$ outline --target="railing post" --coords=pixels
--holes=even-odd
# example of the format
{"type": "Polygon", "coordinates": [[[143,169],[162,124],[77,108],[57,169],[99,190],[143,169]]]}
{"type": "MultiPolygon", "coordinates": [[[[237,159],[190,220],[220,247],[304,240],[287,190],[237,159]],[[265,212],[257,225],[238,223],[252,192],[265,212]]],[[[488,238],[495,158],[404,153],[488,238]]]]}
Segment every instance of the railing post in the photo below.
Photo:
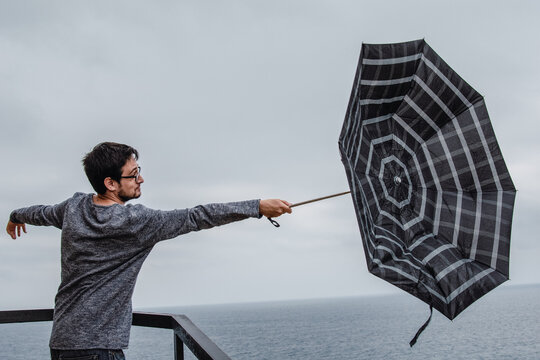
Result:
{"type": "Polygon", "coordinates": [[[180,338],[173,332],[174,340],[174,350],[175,360],[184,360],[184,345],[180,338]]]}

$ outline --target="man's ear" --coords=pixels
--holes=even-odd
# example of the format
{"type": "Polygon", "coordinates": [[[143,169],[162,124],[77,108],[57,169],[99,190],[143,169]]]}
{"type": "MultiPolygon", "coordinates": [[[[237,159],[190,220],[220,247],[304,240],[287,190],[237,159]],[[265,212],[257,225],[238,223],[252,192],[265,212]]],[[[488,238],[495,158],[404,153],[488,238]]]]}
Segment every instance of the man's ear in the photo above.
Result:
{"type": "Polygon", "coordinates": [[[108,177],[104,179],[104,184],[107,189],[108,190],[112,192],[116,191],[118,187],[118,183],[110,177],[108,177]]]}

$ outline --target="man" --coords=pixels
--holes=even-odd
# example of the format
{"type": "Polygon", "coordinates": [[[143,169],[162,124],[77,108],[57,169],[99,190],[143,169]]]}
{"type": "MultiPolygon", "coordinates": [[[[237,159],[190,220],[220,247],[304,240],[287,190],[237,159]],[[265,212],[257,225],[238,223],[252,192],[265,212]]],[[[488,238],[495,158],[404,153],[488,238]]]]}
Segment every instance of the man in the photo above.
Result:
{"type": "Polygon", "coordinates": [[[14,240],[26,230],[25,224],[53,226],[61,229],[61,282],[56,297],[50,346],[52,360],[64,358],[75,359],[124,359],[122,349],[127,348],[132,317],[131,298],[139,270],[155,244],[161,240],[170,239],[189,232],[213,227],[248,218],[275,217],[291,212],[290,203],[276,199],[247,201],[199,206],[189,209],[166,211],[150,209],[142,205],[124,205],[127,201],[140,197],[143,178],[137,162],[139,152],[127,145],[108,142],[96,145],[83,159],[84,170],[96,194],[76,193],[70,198],[56,205],[49,206],[39,205],[14,210],[11,214],[6,230],[14,240]]]}

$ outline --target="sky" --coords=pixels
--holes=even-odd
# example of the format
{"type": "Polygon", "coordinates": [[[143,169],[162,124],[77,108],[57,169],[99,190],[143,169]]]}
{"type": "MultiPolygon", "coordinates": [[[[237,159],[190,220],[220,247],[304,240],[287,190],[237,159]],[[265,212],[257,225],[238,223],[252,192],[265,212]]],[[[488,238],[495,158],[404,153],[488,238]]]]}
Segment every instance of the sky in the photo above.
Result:
{"type": "MultiPolygon", "coordinates": [[[[0,178],[0,216],[6,224],[11,210],[35,204],[56,204],[78,192],[92,192],[81,165],[81,158],[102,140],[131,144],[139,151],[144,180],[142,197],[134,202],[158,209],[184,208],[206,203],[259,198],[282,198],[292,203],[349,190],[337,145],[349,98],[362,43],[392,43],[424,38],[431,47],[485,98],[495,132],[518,193],[515,206],[510,259],[510,281],[502,286],[540,283],[540,244],[537,225],[540,213],[540,142],[536,139],[540,128],[540,43],[537,38],[540,3],[533,1],[328,1],[253,0],[210,1],[22,1],[0,0],[0,148],[2,171],[0,178]]],[[[299,207],[278,219],[282,227],[276,228],[264,219],[252,219],[158,243],[144,264],[133,297],[134,308],[405,293],[369,273],[350,195],[299,207]]],[[[28,233],[14,242],[5,232],[0,239],[0,309],[52,307],[60,278],[60,230],[53,228],[28,226],[28,233]]]]}

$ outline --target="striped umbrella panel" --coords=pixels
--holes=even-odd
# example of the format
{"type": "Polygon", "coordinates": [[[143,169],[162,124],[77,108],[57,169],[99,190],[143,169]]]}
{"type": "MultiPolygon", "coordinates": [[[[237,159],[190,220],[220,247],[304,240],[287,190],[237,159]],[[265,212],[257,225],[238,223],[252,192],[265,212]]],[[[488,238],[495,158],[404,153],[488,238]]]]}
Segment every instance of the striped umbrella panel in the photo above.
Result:
{"type": "Polygon", "coordinates": [[[477,299],[508,279],[510,238],[515,189],[495,136],[483,97],[468,84],[433,51],[424,40],[397,44],[363,44],[349,104],[339,141],[340,151],[350,186],[369,270],[374,274],[416,296],[452,319],[477,299]]]}

